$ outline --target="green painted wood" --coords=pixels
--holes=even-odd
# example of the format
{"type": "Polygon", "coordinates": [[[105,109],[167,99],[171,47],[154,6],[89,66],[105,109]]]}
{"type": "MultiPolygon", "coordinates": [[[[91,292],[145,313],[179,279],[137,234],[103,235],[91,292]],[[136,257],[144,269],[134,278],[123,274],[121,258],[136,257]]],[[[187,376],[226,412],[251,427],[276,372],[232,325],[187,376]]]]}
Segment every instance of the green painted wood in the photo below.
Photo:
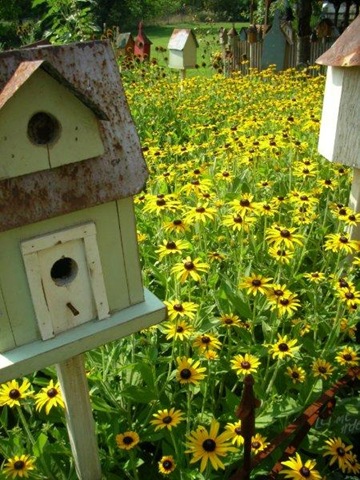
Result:
{"type": "Polygon", "coordinates": [[[276,65],[276,70],[280,71],[284,69],[286,48],[286,38],[280,27],[280,12],[277,10],[274,17],[272,26],[269,32],[265,35],[263,43],[263,48],[261,62],[261,69],[265,69],[272,65],[276,65]]]}
{"type": "Polygon", "coordinates": [[[66,88],[41,69],[38,69],[19,89],[0,111],[0,178],[10,178],[99,156],[104,153],[104,148],[99,131],[98,122],[95,114],[78,99],[66,88]],[[30,139],[28,133],[28,124],[33,115],[39,112],[44,112],[52,115],[59,123],[58,133],[54,142],[48,145],[35,145],[30,139]]]}
{"type": "MultiPolygon", "coordinates": [[[[97,240],[110,312],[115,312],[130,305],[130,299],[120,232],[116,201],[54,218],[45,221],[0,233],[0,283],[3,293],[4,301],[17,347],[41,338],[39,333],[20,246],[22,241],[50,232],[55,231],[91,221],[95,222],[97,233],[97,240]]],[[[128,260],[128,269],[132,268],[135,270],[139,268],[138,262],[131,267],[128,260]]],[[[0,342],[0,351],[5,351],[8,347],[0,342]]],[[[123,213],[131,217],[133,214],[132,210],[123,213]]],[[[138,292],[138,282],[134,291],[138,292]]]]}
{"type": "Polygon", "coordinates": [[[1,288],[1,283],[0,285],[0,351],[5,351],[14,348],[16,346],[9,319],[1,288]]]}
{"type": "Polygon", "coordinates": [[[136,226],[134,209],[132,196],[117,202],[122,244],[124,255],[127,283],[129,294],[129,301],[131,305],[143,301],[144,297],[138,247],[136,226]]]}
{"type": "Polygon", "coordinates": [[[32,372],[65,360],[95,348],[101,345],[129,335],[166,319],[166,310],[162,302],[151,293],[145,289],[145,301],[129,307],[116,313],[109,318],[99,321],[92,321],[60,334],[55,337],[45,341],[38,340],[0,355],[0,383],[26,375],[32,372]]]}

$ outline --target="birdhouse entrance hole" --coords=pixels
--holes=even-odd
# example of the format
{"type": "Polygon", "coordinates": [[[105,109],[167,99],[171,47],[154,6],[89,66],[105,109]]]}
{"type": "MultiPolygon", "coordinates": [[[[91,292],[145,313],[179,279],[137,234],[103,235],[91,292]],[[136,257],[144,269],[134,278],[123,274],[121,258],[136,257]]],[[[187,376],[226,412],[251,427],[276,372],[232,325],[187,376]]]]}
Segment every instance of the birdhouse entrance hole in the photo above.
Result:
{"type": "Polygon", "coordinates": [[[28,123],[28,134],[29,138],[34,145],[38,145],[40,146],[54,143],[59,137],[60,133],[61,126],[57,119],[53,116],[45,112],[36,112],[30,119],[28,123]]]}
{"type": "Polygon", "coordinates": [[[75,278],[78,272],[78,266],[74,259],[68,257],[64,257],[56,261],[52,266],[50,274],[52,279],[57,286],[63,286],[68,284],[72,282],[75,278]]]}

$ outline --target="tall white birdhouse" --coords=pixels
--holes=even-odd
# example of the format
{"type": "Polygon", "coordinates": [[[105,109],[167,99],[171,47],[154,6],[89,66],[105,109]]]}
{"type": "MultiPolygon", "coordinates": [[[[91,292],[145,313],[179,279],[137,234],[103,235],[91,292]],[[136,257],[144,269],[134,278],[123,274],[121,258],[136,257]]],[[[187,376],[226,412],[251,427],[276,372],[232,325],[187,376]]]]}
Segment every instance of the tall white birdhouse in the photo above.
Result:
{"type": "Polygon", "coordinates": [[[0,383],[62,361],[105,343],[127,335],[164,319],[165,309],[159,300],[143,288],[138,253],[135,220],[132,197],[142,189],[148,175],[135,127],[131,118],[113,52],[108,42],[94,42],[61,46],[45,46],[5,52],[0,55],[0,337],[0,383]]]}
{"type": "Polygon", "coordinates": [[[199,45],[194,32],[190,29],[174,29],[168,44],[169,58],[168,67],[183,70],[190,68],[195,68],[196,65],[197,49],[199,45]]]}
{"type": "Polygon", "coordinates": [[[360,75],[360,16],[358,16],[330,48],[315,61],[319,64],[328,66],[327,71],[318,149],[321,154],[330,161],[344,164],[353,167],[360,168],[360,75]]]}

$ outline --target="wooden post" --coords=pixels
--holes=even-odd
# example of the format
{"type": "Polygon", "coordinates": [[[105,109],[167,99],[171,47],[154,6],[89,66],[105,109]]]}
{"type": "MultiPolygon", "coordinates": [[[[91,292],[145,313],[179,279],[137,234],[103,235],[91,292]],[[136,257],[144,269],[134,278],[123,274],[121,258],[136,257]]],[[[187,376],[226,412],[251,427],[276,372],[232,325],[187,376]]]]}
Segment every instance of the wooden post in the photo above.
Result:
{"type": "Polygon", "coordinates": [[[76,472],[79,480],[100,480],[102,476],[95,430],[95,424],[92,413],[86,376],[84,359],[83,355],[78,355],[56,365],[57,372],[66,408],[66,417],[68,433],[75,464],[76,472]]]}
{"type": "MultiPolygon", "coordinates": [[[[349,202],[349,206],[354,212],[359,213],[360,211],[360,168],[353,168],[353,179],[350,194],[349,202]]],[[[360,240],[360,224],[350,227],[349,230],[351,239],[356,240],[360,240]]]]}

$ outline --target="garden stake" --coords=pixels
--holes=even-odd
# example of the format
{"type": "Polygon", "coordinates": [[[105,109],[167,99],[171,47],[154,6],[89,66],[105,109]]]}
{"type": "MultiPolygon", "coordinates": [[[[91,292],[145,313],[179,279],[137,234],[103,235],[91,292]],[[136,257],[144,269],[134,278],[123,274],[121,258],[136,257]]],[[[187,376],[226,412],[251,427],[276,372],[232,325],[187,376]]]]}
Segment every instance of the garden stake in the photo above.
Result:
{"type": "Polygon", "coordinates": [[[255,409],[260,406],[260,402],[254,395],[253,388],[254,380],[252,375],[247,375],[244,379],[244,387],[241,400],[235,414],[241,421],[241,429],[244,440],[244,455],[243,466],[241,470],[236,472],[231,478],[231,480],[249,480],[252,467],[251,462],[251,444],[253,435],[255,435],[255,409]]]}
{"type": "MultiPolygon", "coordinates": [[[[322,394],[319,399],[313,402],[293,423],[289,425],[277,436],[273,440],[267,448],[259,453],[252,459],[249,472],[267,457],[292,434],[296,433],[293,439],[286,448],[282,456],[273,468],[268,477],[271,480],[275,479],[282,467],[281,463],[296,452],[301,442],[318,418],[326,418],[331,415],[335,404],[334,396],[339,389],[344,387],[360,373],[360,368],[350,368],[347,375],[341,378],[331,387],[322,394]]],[[[233,475],[230,480],[246,480],[251,477],[244,475],[248,474],[245,470],[245,452],[244,454],[244,466],[233,475]]]]}

